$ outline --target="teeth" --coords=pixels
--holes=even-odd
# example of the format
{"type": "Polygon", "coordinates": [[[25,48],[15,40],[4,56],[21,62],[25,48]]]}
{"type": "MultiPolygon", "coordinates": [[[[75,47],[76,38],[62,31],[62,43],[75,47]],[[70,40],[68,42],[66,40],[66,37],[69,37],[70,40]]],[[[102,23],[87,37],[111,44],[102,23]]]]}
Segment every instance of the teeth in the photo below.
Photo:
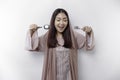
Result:
{"type": "Polygon", "coordinates": [[[63,27],[58,27],[61,29],[63,29],[63,27]]]}
{"type": "Polygon", "coordinates": [[[65,27],[60,27],[59,25],[59,28],[63,28],[65,27]]]}

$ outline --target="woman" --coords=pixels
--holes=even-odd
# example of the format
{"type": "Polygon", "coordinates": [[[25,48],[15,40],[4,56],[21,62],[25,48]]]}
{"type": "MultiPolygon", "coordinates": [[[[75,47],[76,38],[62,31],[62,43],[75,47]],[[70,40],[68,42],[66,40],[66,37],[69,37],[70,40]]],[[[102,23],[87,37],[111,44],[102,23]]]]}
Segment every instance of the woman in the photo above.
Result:
{"type": "Polygon", "coordinates": [[[50,28],[47,33],[42,36],[38,37],[37,31],[38,27],[36,24],[34,24],[30,25],[30,30],[28,31],[27,38],[27,47],[29,51],[44,51],[45,54],[43,70],[42,76],[42,80],[78,80],[78,76],[77,59],[77,50],[83,48],[84,46],[87,50],[91,50],[94,46],[94,41],[93,43],[94,37],[93,32],[91,27],[86,26],[81,29],[86,33],[86,36],[83,36],[83,35],[72,30],[72,27],[71,29],[68,13],[63,9],[59,8],[55,10],[52,16],[50,23],[50,28]]]}

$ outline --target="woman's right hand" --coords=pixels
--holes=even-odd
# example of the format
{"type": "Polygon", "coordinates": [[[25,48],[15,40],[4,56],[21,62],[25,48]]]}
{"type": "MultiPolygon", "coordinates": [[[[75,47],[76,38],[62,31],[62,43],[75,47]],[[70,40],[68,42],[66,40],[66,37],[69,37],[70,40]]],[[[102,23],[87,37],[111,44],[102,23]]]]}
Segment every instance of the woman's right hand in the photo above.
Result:
{"type": "Polygon", "coordinates": [[[41,27],[37,27],[39,26],[35,24],[31,24],[29,28],[30,28],[30,30],[34,32],[35,31],[39,28],[41,27]]]}
{"type": "Polygon", "coordinates": [[[29,26],[31,37],[35,31],[39,28],[41,28],[37,26],[39,25],[33,24],[32,24],[29,26]]]}

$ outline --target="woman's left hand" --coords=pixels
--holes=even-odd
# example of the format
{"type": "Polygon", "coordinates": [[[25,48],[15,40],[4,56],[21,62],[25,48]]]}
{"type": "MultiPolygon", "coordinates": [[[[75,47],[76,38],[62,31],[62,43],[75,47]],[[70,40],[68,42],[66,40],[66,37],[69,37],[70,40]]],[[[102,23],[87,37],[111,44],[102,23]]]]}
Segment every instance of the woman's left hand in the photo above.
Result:
{"type": "Polygon", "coordinates": [[[92,30],[92,28],[88,26],[86,26],[81,29],[87,33],[90,33],[92,30]]]}

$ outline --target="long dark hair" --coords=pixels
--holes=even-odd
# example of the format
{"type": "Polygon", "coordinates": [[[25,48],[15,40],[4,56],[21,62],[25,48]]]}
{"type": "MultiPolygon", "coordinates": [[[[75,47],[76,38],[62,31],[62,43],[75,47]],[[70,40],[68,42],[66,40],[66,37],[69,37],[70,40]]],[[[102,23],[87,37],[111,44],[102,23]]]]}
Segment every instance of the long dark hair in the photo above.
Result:
{"type": "Polygon", "coordinates": [[[59,8],[55,10],[52,15],[50,23],[50,27],[49,31],[48,38],[47,42],[48,48],[55,48],[57,46],[58,42],[56,38],[56,35],[57,31],[55,27],[54,22],[56,17],[59,13],[63,13],[67,16],[68,20],[68,23],[66,29],[62,32],[64,41],[64,45],[63,46],[67,48],[72,48],[72,42],[70,30],[70,26],[69,17],[67,11],[66,11],[63,9],[59,8]]]}

